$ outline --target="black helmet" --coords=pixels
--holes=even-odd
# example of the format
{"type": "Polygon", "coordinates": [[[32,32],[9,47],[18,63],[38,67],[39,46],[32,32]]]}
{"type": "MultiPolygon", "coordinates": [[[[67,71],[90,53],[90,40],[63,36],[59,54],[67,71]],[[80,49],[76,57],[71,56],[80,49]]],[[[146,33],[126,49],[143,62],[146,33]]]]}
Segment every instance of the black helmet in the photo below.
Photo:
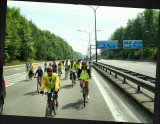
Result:
{"type": "Polygon", "coordinates": [[[48,66],[50,67],[47,67],[47,72],[51,72],[53,70],[52,67],[48,66]]]}

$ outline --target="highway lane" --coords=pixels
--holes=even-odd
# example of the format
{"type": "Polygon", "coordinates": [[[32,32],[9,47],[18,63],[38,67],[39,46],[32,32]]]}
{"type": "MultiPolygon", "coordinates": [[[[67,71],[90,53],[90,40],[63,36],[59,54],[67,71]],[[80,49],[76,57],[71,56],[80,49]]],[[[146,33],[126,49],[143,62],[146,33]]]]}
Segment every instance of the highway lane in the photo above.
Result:
{"type": "MultiPolygon", "coordinates": [[[[133,106],[129,103],[125,101],[125,98],[119,96],[118,90],[115,91],[114,87],[109,85],[107,80],[106,80],[101,76],[93,69],[93,74],[92,72],[93,77],[91,81],[90,82],[90,99],[87,103],[85,109],[83,106],[83,102],[82,93],[80,92],[79,81],[76,81],[77,83],[74,88],[72,88],[70,79],[64,80],[64,71],[63,69],[63,74],[61,80],[60,79],[61,87],[59,94],[60,103],[55,118],[81,119],[86,120],[92,120],[109,121],[132,122],[138,122],[138,123],[142,122],[144,123],[149,121],[144,119],[143,120],[144,116],[143,115],[137,112],[136,108],[132,107],[133,106]]],[[[13,80],[9,80],[10,83],[17,82],[9,86],[7,86],[7,96],[5,100],[4,109],[3,114],[6,115],[29,116],[36,117],[44,117],[47,98],[44,94],[44,96],[37,94],[36,89],[36,79],[34,79],[30,81],[26,81],[25,78],[25,70],[23,71],[21,75],[10,75],[13,80]]],[[[5,74],[3,78],[6,78],[5,74]]]]}
{"type": "Polygon", "coordinates": [[[114,66],[125,69],[139,73],[149,76],[153,77],[154,79],[156,76],[156,62],[145,62],[133,61],[117,60],[106,60],[102,59],[97,61],[100,62],[114,66]]]}

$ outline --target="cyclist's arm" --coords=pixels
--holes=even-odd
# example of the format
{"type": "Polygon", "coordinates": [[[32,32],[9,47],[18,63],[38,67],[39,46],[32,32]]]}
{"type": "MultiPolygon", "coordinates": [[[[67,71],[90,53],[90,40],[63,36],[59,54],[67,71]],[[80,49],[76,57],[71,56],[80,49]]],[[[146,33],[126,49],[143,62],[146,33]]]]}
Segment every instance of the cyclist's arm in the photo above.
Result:
{"type": "Polygon", "coordinates": [[[78,78],[80,78],[81,70],[80,68],[78,71],[78,78]]]}
{"type": "Polygon", "coordinates": [[[56,79],[55,84],[55,91],[58,91],[59,87],[59,77],[58,76],[54,77],[56,78],[55,81],[56,79]]]}
{"type": "Polygon", "coordinates": [[[69,72],[71,70],[70,66],[69,68],[69,72]]]}
{"type": "Polygon", "coordinates": [[[40,77],[43,77],[43,70],[41,70],[42,72],[42,76],[40,77]]]}
{"type": "Polygon", "coordinates": [[[43,91],[44,91],[46,82],[47,82],[46,77],[44,77],[43,82],[42,80],[40,90],[43,91]]]}
{"type": "Polygon", "coordinates": [[[91,73],[89,68],[87,71],[88,71],[89,77],[91,77],[91,73]]]}
{"type": "Polygon", "coordinates": [[[36,78],[36,74],[39,72],[37,71],[36,71],[35,76],[36,78]]]}

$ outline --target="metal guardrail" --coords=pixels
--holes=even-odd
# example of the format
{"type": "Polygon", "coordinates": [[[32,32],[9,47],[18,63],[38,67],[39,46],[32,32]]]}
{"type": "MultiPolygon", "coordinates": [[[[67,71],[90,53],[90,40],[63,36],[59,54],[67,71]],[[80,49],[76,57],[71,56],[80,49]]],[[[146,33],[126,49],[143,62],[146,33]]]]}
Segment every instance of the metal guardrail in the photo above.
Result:
{"type": "Polygon", "coordinates": [[[130,81],[135,84],[137,84],[138,88],[137,86],[137,92],[142,92],[140,91],[140,87],[141,87],[153,93],[155,93],[155,84],[153,84],[148,81],[143,80],[136,77],[120,71],[106,66],[96,62],[93,62],[93,66],[96,66],[100,68],[101,69],[102,69],[107,72],[107,70],[109,70],[111,75],[112,71],[115,75],[115,78],[117,78],[117,75],[121,76],[124,80],[123,79],[123,83],[126,83],[126,79],[130,81]]]}
{"type": "Polygon", "coordinates": [[[123,72],[137,77],[138,78],[148,81],[155,84],[156,80],[155,78],[148,76],[135,72],[128,70],[117,67],[110,65],[99,62],[97,62],[103,65],[105,65],[112,68],[123,72]]]}

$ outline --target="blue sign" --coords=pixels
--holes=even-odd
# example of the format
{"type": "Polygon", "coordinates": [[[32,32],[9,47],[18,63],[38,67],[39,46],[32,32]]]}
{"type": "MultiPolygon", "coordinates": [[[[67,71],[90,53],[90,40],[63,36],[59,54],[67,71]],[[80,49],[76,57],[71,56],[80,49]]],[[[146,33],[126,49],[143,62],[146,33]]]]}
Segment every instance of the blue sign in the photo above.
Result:
{"type": "Polygon", "coordinates": [[[118,49],[118,41],[114,41],[110,40],[112,41],[97,41],[97,49],[118,49]]]}
{"type": "Polygon", "coordinates": [[[143,41],[141,40],[124,40],[123,43],[123,48],[126,49],[139,49],[143,48],[143,41]]]}

